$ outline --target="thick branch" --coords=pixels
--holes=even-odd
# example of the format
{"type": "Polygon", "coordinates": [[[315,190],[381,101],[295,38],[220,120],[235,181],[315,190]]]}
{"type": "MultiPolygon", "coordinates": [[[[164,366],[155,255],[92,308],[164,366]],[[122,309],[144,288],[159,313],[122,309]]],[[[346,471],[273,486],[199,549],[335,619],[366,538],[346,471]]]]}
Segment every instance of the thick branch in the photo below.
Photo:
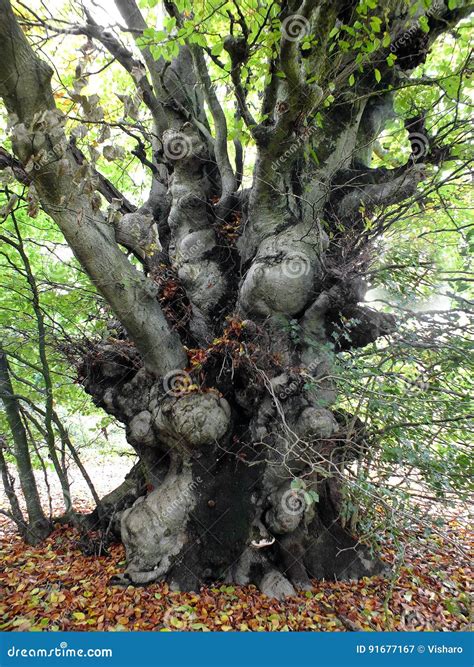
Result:
{"type": "MultiPolygon", "coordinates": [[[[121,200],[120,212],[124,215],[135,211],[136,207],[102,174],[94,169],[93,176],[98,182],[97,191],[109,202],[121,200]]],[[[22,163],[1,146],[0,149],[0,171],[10,167],[17,181],[25,185],[29,185],[33,182],[33,177],[31,173],[26,171],[22,163]]],[[[71,150],[75,158],[78,165],[84,164],[87,160],[81,150],[71,140],[71,150]]]]}
{"type": "MultiPolygon", "coordinates": [[[[208,125],[204,110],[202,94],[196,84],[189,47],[185,46],[180,48],[178,56],[169,64],[162,58],[155,60],[148,47],[141,47],[144,59],[150,74],[156,97],[161,104],[166,115],[167,127],[174,127],[189,119],[189,112],[198,126],[202,125],[208,129],[208,125]]],[[[120,12],[127,26],[133,33],[135,40],[139,38],[148,26],[134,0],[115,0],[116,5],[120,12]]]]}
{"type": "Polygon", "coordinates": [[[329,333],[333,333],[338,334],[336,341],[336,349],[343,350],[364,347],[377,340],[379,337],[392,334],[396,328],[396,319],[394,315],[374,310],[370,308],[357,305],[351,305],[343,308],[336,319],[328,325],[329,333]]]}
{"type": "Polygon", "coordinates": [[[0,440],[0,472],[5,493],[9,501],[11,512],[4,512],[5,516],[14,521],[21,536],[25,537],[27,533],[27,525],[20,506],[19,501],[14,489],[14,479],[9,470],[3,452],[3,443],[1,438],[0,440]]]}
{"type": "Polygon", "coordinates": [[[227,121],[212,84],[202,50],[194,45],[191,52],[194,64],[205,93],[206,99],[214,121],[216,138],[215,145],[215,154],[222,181],[222,196],[226,197],[236,190],[236,179],[229,158],[227,146],[227,121]]]}
{"type": "Polygon", "coordinates": [[[167,120],[162,105],[157,98],[147,78],[144,67],[141,62],[135,59],[130,51],[123,46],[110,32],[106,31],[95,23],[90,15],[87,14],[88,23],[86,27],[77,29],[78,34],[84,34],[101,42],[104,46],[130,74],[134,79],[143,96],[143,100],[151,112],[158,132],[161,135],[167,126],[167,120]]]}
{"type": "Polygon", "coordinates": [[[185,364],[186,357],[178,336],[170,330],[156,299],[156,287],[130,264],[115,242],[113,229],[96,209],[90,191],[87,187],[88,177],[86,164],[78,168],[64,135],[61,115],[56,111],[49,81],[51,72],[36,56],[19,28],[8,0],[0,0],[0,92],[10,113],[14,113],[22,122],[14,127],[13,140],[15,152],[24,164],[30,160],[37,160],[34,181],[44,209],[58,224],[68,243],[93,282],[109,303],[141,353],[147,366],[162,375],[185,364]]]}
{"type": "Polygon", "coordinates": [[[338,216],[341,218],[351,218],[359,213],[362,207],[372,211],[374,207],[381,206],[386,206],[406,200],[415,193],[419,183],[423,178],[423,166],[415,164],[403,173],[392,180],[370,185],[358,186],[354,186],[353,190],[342,199],[338,207],[338,216]]]}
{"type": "Polygon", "coordinates": [[[12,171],[16,179],[21,183],[25,185],[30,185],[32,180],[31,174],[27,173],[24,168],[21,162],[12,155],[2,147],[0,147],[0,170],[2,170],[10,168],[12,171]]]}

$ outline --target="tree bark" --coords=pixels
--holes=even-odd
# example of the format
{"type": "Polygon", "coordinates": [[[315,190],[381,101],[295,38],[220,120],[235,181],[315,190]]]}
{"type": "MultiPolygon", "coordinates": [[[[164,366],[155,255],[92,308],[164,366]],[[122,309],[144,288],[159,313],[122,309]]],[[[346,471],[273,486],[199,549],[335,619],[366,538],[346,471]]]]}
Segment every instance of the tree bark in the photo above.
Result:
{"type": "Polygon", "coordinates": [[[32,544],[36,544],[43,540],[51,531],[51,525],[44,515],[35,479],[30,456],[26,432],[22,421],[18,404],[15,397],[10,377],[8,360],[4,351],[0,346],[0,396],[5,407],[7,420],[11,431],[14,448],[15,458],[21,486],[25,500],[28,517],[28,524],[25,531],[25,540],[32,544]]]}
{"type": "Polygon", "coordinates": [[[14,478],[10,472],[4,456],[4,450],[3,437],[0,441],[0,471],[4,490],[9,502],[11,511],[7,511],[1,512],[14,522],[20,535],[21,535],[24,540],[27,536],[28,525],[25,519],[16,493],[14,487],[14,478]]]}

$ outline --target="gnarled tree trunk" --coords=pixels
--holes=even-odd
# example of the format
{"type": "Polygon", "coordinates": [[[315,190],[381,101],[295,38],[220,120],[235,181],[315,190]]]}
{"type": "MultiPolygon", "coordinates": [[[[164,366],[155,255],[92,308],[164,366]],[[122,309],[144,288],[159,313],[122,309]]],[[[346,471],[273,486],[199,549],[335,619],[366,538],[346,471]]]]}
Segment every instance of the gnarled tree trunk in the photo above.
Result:
{"type": "MultiPolygon", "coordinates": [[[[141,584],[162,578],[187,591],[217,579],[258,585],[266,593],[280,597],[309,586],[310,577],[341,578],[365,576],[381,572],[384,566],[340,522],[345,469],[358,454],[358,442],[343,416],[332,411],[336,398],[332,364],[333,352],[367,344],[394,330],[394,317],[361,306],[366,289],[363,277],[370,258],[365,223],[376,210],[411,198],[423,174],[415,151],[406,164],[391,170],[370,168],[371,149],[387,119],[393,114],[390,89],[424,58],[435,37],[465,14],[442,7],[440,17],[430,15],[428,36],[408,14],[405,2],[384,3],[385,17],[393,45],[409,20],[417,27],[408,34],[415,47],[405,60],[402,47],[379,46],[365,62],[366,68],[379,67],[377,78],[359,72],[347,53],[329,54],[328,45],[333,27],[354,20],[352,2],[284,2],[280,17],[284,26],[295,15],[320,38],[306,55],[290,32],[282,33],[263,104],[261,121],[255,121],[246,100],[239,72],[247,59],[246,36],[225,38],[239,110],[256,144],[256,157],[251,188],[241,190],[241,164],[233,169],[228,155],[226,120],[210,80],[203,48],[185,44],[169,68],[143,51],[147,67],[138,85],[155,121],[157,141],[150,200],[135,211],[107,219],[98,209],[94,196],[98,183],[84,171],[64,137],[63,122],[51,96],[49,68],[36,57],[18,27],[7,0],[0,0],[0,91],[10,112],[17,115],[13,135],[16,154],[23,164],[36,160],[35,183],[44,208],[57,222],[75,254],[116,315],[115,335],[93,349],[80,365],[82,382],[97,404],[127,426],[127,438],[141,459],[149,492],[121,513],[121,536],[127,551],[126,581],[141,584]],[[119,242],[143,260],[146,272],[138,272],[121,252],[119,242]],[[336,85],[345,91],[336,107],[326,103],[336,85]],[[385,65],[386,56],[399,50],[398,69],[385,65]],[[46,166],[38,156],[59,146],[46,166]],[[213,121],[213,137],[204,111],[203,94],[213,121]],[[319,160],[315,163],[304,154],[308,145],[319,160]]],[[[142,65],[90,19],[76,32],[98,40],[130,71],[142,65]]],[[[133,0],[116,0],[124,20],[135,36],[147,26],[133,0]]],[[[172,3],[166,5],[179,24],[181,16],[172,3]]]]}

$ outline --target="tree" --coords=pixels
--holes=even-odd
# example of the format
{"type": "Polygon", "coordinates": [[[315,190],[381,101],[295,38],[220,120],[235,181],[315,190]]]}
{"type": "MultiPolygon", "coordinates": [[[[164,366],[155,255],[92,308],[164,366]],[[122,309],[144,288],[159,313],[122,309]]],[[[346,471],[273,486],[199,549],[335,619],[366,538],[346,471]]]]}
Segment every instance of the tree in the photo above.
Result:
{"type": "Polygon", "coordinates": [[[16,524],[21,535],[31,544],[36,544],[49,534],[51,530],[51,525],[44,515],[32,467],[27,436],[21,417],[18,401],[13,392],[8,362],[5,352],[0,348],[0,396],[5,407],[8,422],[12,433],[20,482],[26,503],[28,518],[28,523],[24,518],[15,492],[13,479],[8,469],[3,452],[3,443],[0,443],[0,467],[4,486],[11,508],[10,516],[16,524]]]}
{"type": "MultiPolygon", "coordinates": [[[[36,443],[37,439],[45,443],[47,455],[52,464],[61,486],[66,516],[74,521],[71,492],[65,456],[69,455],[82,473],[97,504],[100,502],[89,476],[55,407],[55,401],[61,392],[55,390],[54,381],[55,369],[50,362],[48,346],[48,328],[61,325],[55,319],[52,307],[44,308],[41,292],[35,274],[37,257],[25,244],[17,216],[22,214],[20,199],[17,206],[8,213],[12,229],[4,228],[5,234],[0,234],[3,247],[1,254],[5,261],[3,287],[10,291],[7,301],[15,312],[14,334],[5,327],[8,342],[13,339],[13,349],[2,350],[5,391],[3,385],[0,395],[6,405],[8,418],[10,405],[15,409],[14,418],[7,420],[14,444],[16,466],[21,480],[25,478],[25,469],[21,461],[26,457],[28,470],[27,479],[33,474],[29,453],[28,440],[32,441],[36,457],[42,466],[48,491],[47,473],[44,457],[36,443]],[[19,372],[12,372],[7,361],[7,354],[11,355],[15,363],[20,366],[19,372]],[[14,394],[11,376],[18,383],[26,394],[14,394]],[[18,310],[23,316],[23,321],[18,315],[18,310]]],[[[59,284],[63,292],[66,287],[61,266],[58,270],[51,269],[52,276],[43,278],[49,290],[55,290],[54,278],[62,280],[59,284]]],[[[48,247],[41,244],[41,235],[37,228],[35,242],[43,252],[48,247]]],[[[38,502],[36,488],[32,478],[33,502],[38,502]]],[[[74,292],[78,292],[78,279],[75,275],[74,292]]],[[[6,325],[11,322],[11,317],[6,316],[6,325]]],[[[5,191],[9,199],[10,193],[7,187],[5,191]]],[[[50,513],[51,520],[51,497],[49,497],[50,513]]]]}
{"type": "MultiPolygon", "coordinates": [[[[58,225],[78,261],[115,315],[107,336],[84,354],[79,368],[83,386],[99,406],[126,425],[128,440],[140,458],[149,493],[121,512],[121,537],[128,553],[125,580],[138,584],[165,578],[181,589],[196,589],[201,583],[224,577],[238,583],[256,583],[265,593],[281,597],[309,584],[310,577],[357,577],[382,572],[382,564],[341,521],[348,471],[373,443],[357,414],[337,406],[337,356],[363,348],[397,329],[394,314],[362,306],[378,243],[435,192],[459,182],[466,170],[467,123],[462,86],[468,68],[466,52],[452,76],[414,76],[436,43],[470,14],[464,2],[293,1],[278,3],[205,2],[199,8],[164,0],[163,31],[150,27],[134,0],[115,0],[124,26],[106,31],[86,9],[80,23],[55,21],[0,0],[0,92],[10,117],[13,153],[2,151],[2,162],[21,183],[33,184],[33,197],[58,225]],[[120,97],[125,109],[118,126],[136,142],[133,153],[152,177],[149,198],[136,208],[100,170],[95,146],[89,145],[90,162],[77,144],[91,123],[101,129],[96,145],[111,133],[97,96],[83,94],[92,52],[99,45],[130,74],[136,90],[120,97]],[[85,37],[70,96],[81,109],[84,122],[71,128],[59,94],[51,88],[52,69],[37,54],[19,24],[33,35],[39,30],[85,37]],[[385,154],[378,139],[390,123],[409,139],[408,157],[385,154]],[[426,100],[404,102],[395,94],[427,88],[426,100]],[[445,124],[435,125],[429,109],[447,104],[445,124]],[[221,104],[223,90],[230,89],[234,104],[221,104]],[[123,36],[133,36],[135,44],[124,46],[123,36]],[[144,106],[149,116],[145,123],[138,114],[144,106]],[[429,97],[439,87],[440,100],[429,97]]],[[[120,147],[111,143],[102,149],[107,161],[120,157],[120,147]]],[[[13,197],[3,210],[7,216],[16,203],[13,197]]]]}

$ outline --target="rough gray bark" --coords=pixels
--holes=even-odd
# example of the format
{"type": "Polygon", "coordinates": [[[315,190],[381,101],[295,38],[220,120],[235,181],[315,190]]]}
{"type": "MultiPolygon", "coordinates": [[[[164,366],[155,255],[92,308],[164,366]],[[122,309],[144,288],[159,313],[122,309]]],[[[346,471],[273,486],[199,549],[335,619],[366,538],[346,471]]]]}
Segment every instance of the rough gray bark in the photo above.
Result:
{"type": "MultiPolygon", "coordinates": [[[[383,77],[378,87],[356,72],[351,54],[328,54],[328,36],[337,21],[350,20],[352,2],[288,2],[280,18],[299,14],[321,39],[306,57],[316,83],[306,83],[300,46],[282,33],[278,59],[270,65],[271,79],[263,100],[264,121],[256,123],[248,106],[240,71],[249,55],[245,43],[231,35],[223,41],[232,63],[231,77],[240,114],[258,146],[252,186],[247,191],[237,190],[242,175],[232,168],[227,151],[225,117],[210,83],[203,51],[185,44],[169,68],[143,51],[150,78],[138,81],[154,119],[160,168],[155,169],[149,202],[110,224],[93,205],[94,180],[78,168],[66,145],[54,161],[34,173],[44,209],[56,220],[77,257],[120,320],[117,337],[100,343],[83,358],[79,377],[97,404],[126,425],[128,440],[140,457],[149,491],[124,510],[121,491],[109,506],[121,512],[121,533],[129,563],[123,581],[139,584],[166,578],[174,587],[197,590],[201,584],[218,579],[259,585],[265,593],[280,597],[309,586],[311,577],[346,578],[380,573],[384,566],[340,523],[344,470],[357,455],[357,446],[333,408],[335,395],[329,351],[365,345],[394,330],[394,318],[361,306],[366,289],[363,278],[369,261],[363,215],[410,198],[423,174],[414,155],[397,171],[370,169],[370,156],[381,128],[392,112],[390,86],[424,59],[431,41],[465,14],[443,8],[441,18],[430,16],[430,34],[425,38],[419,28],[410,34],[423,45],[396,68],[383,67],[389,49],[372,54],[383,77]],[[133,268],[117,245],[117,240],[143,253],[150,272],[147,279],[133,268]],[[333,84],[347,91],[336,109],[323,106],[333,84]],[[237,216],[241,221],[236,240],[222,231],[237,216]],[[203,105],[203,91],[214,122],[215,139],[211,136],[203,105]],[[317,167],[303,156],[308,144],[319,157],[317,167]],[[161,247],[150,257],[143,249],[157,238],[161,247]],[[310,123],[316,111],[323,117],[322,128],[310,123]],[[295,477],[305,480],[305,490],[291,486],[295,477]],[[356,87],[348,86],[348,79],[356,73],[356,87]]],[[[0,90],[8,110],[18,116],[13,135],[16,155],[24,164],[65,137],[51,97],[48,68],[35,56],[15,22],[8,0],[0,0],[0,90]]],[[[147,25],[133,0],[116,0],[125,22],[136,38],[147,25]]],[[[78,31],[100,40],[130,72],[134,63],[91,21],[78,31]]],[[[404,2],[386,2],[392,42],[407,25],[404,2]]],[[[179,20],[175,5],[167,1],[166,9],[179,20]]]]}

